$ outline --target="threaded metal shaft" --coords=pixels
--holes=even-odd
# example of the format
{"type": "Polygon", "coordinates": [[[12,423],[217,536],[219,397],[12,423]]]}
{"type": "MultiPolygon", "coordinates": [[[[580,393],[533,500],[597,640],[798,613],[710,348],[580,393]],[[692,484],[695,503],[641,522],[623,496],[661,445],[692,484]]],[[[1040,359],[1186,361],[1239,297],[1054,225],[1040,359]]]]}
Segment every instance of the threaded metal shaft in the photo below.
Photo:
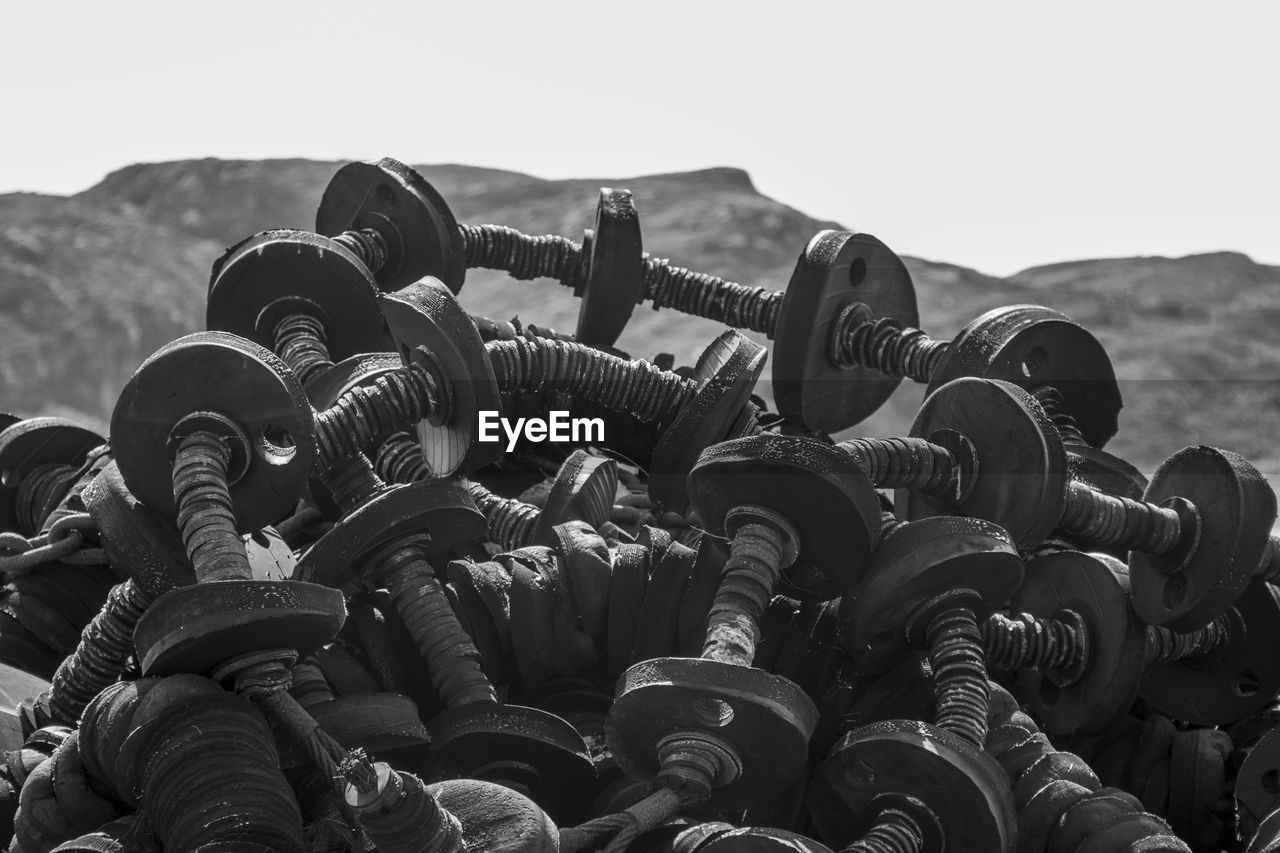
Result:
{"type": "Polygon", "coordinates": [[[921,853],[924,842],[924,835],[919,825],[911,815],[899,809],[885,809],[878,817],[875,825],[863,837],[842,849],[840,853],[921,853]]]}
{"type": "Polygon", "coordinates": [[[225,580],[250,580],[253,576],[244,544],[237,531],[228,481],[229,448],[225,440],[210,431],[199,430],[181,439],[173,465],[173,492],[177,510],[177,523],[199,583],[225,580]]]}
{"type": "Polygon", "coordinates": [[[442,587],[420,546],[407,539],[387,550],[377,559],[373,574],[389,591],[391,599],[423,659],[430,668],[433,684],[448,709],[475,702],[495,703],[497,699],[493,686],[480,668],[480,653],[452,610],[442,587]]]}
{"type": "MultiPolygon", "coordinates": [[[[651,302],[654,310],[669,306],[680,312],[709,319],[736,328],[744,328],[772,336],[785,292],[766,288],[745,286],[714,276],[670,264],[666,259],[655,258],[645,254],[642,259],[644,290],[642,300],[651,302]]],[[[584,245],[556,235],[531,236],[512,228],[492,225],[465,225],[460,228],[466,250],[466,266],[504,270],[521,281],[547,276],[578,291],[585,280],[587,273],[584,245]]]]}
{"type": "Polygon", "coordinates": [[[990,693],[981,635],[972,610],[966,607],[953,607],[933,617],[926,628],[930,664],[934,673],[936,704],[935,724],[940,728],[964,738],[980,750],[984,747],[988,726],[987,715],[990,693]]]}
{"type": "Polygon", "coordinates": [[[374,228],[366,228],[359,230],[350,230],[334,237],[334,241],[349,249],[374,276],[381,271],[385,264],[388,254],[387,242],[381,232],[374,228]]]}
{"type": "Polygon", "coordinates": [[[580,343],[562,340],[522,339],[492,342],[485,345],[502,394],[513,394],[553,390],[586,402],[591,402],[613,411],[630,413],[642,421],[657,422],[672,416],[691,400],[697,391],[697,383],[673,373],[660,370],[645,360],[628,361],[580,343]]]}
{"type": "Polygon", "coordinates": [[[892,511],[882,509],[881,514],[881,541],[904,523],[896,517],[892,511]]]}
{"type": "Polygon", "coordinates": [[[730,547],[730,554],[724,565],[720,584],[708,614],[706,637],[701,658],[747,667],[753,664],[756,647],[760,637],[759,620],[772,595],[781,571],[784,545],[782,535],[770,524],[746,523],[735,532],[730,547]]]}
{"type": "Polygon", "coordinates": [[[533,532],[540,515],[540,508],[519,500],[506,498],[493,493],[479,483],[467,482],[468,490],[477,507],[486,518],[490,538],[508,551],[532,545],[533,532]]]}
{"type": "Polygon", "coordinates": [[[715,276],[672,265],[665,259],[651,257],[647,253],[644,257],[644,300],[651,302],[654,310],[669,306],[679,312],[704,318],[736,328],[748,329],[773,337],[785,291],[743,285],[715,276]]]}
{"type": "Polygon", "coordinates": [[[952,453],[947,449],[921,438],[859,438],[836,444],[837,449],[849,455],[868,476],[876,487],[890,489],[903,488],[933,496],[957,493],[960,467],[952,453]]]}
{"type": "Polygon", "coordinates": [[[1064,445],[1087,446],[1087,442],[1074,415],[1067,411],[1063,397],[1057,388],[1050,386],[1039,386],[1032,393],[1054,425],[1064,445]]]}
{"type": "Polygon", "coordinates": [[[386,486],[374,471],[372,464],[361,452],[337,461],[322,477],[335,502],[344,514],[352,512],[384,490],[386,486]]]}
{"type": "Polygon", "coordinates": [[[399,431],[388,437],[379,449],[376,462],[376,471],[385,483],[407,484],[428,479],[432,476],[431,470],[415,437],[407,432],[399,431]]]}
{"type": "Polygon", "coordinates": [[[308,314],[297,313],[284,316],[274,328],[274,351],[293,371],[305,387],[316,377],[335,366],[327,348],[324,324],[319,318],[308,314]]]}
{"type": "Polygon", "coordinates": [[[583,273],[583,255],[581,245],[569,239],[555,235],[531,236],[509,227],[493,225],[461,225],[460,229],[464,243],[467,268],[501,269],[515,279],[528,280],[544,277],[555,279],[565,286],[577,287],[583,273]]]}
{"type": "Polygon", "coordinates": [[[832,327],[829,340],[829,358],[837,367],[850,368],[858,366],[876,369],[891,376],[905,377],[922,384],[928,384],[949,348],[951,342],[934,340],[918,328],[903,328],[893,317],[873,318],[870,307],[861,303],[852,303],[843,309],[832,327]]]}
{"type": "Polygon", "coordinates": [[[1078,664],[1087,647],[1086,640],[1082,635],[1082,623],[1070,624],[1059,619],[1047,619],[1020,612],[1009,616],[996,612],[981,624],[981,640],[988,669],[1000,671],[1028,670],[1043,671],[1069,668],[1078,664]]]}
{"type": "Polygon", "coordinates": [[[352,456],[386,437],[393,431],[414,425],[438,411],[441,397],[434,378],[423,364],[414,362],[398,370],[381,374],[369,384],[355,387],[344,393],[328,408],[316,415],[318,454],[317,464],[322,471],[339,459],[352,456]]]}
{"type": "Polygon", "coordinates": [[[1059,526],[1061,530],[1092,546],[1117,546],[1156,555],[1166,554],[1176,546],[1181,536],[1181,519],[1176,511],[1144,502],[1102,493],[1084,483],[1073,480],[1068,485],[1066,505],[1059,526]]]}
{"type": "Polygon", "coordinates": [[[1163,626],[1147,625],[1147,638],[1145,660],[1147,664],[1160,664],[1210,654],[1225,645],[1230,639],[1230,622],[1228,614],[1223,614],[1207,625],[1187,633],[1176,633],[1163,626]]]}
{"type": "Polygon", "coordinates": [[[138,621],[154,599],[147,591],[129,579],[111,589],[102,608],[83,630],[80,641],[75,651],[60,664],[51,681],[48,704],[54,719],[74,724],[91,700],[104,689],[119,680],[134,650],[133,632],[138,621]]]}
{"type": "Polygon", "coordinates": [[[334,695],[322,671],[314,658],[309,658],[295,664],[291,671],[291,682],[289,693],[301,707],[306,708],[333,700],[334,695]]]}

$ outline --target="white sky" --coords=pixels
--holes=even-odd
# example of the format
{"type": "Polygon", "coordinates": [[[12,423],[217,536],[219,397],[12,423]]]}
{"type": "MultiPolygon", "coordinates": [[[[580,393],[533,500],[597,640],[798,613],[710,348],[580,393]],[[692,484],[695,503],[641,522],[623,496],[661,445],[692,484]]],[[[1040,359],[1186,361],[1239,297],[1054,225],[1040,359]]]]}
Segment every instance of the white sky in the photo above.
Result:
{"type": "Polygon", "coordinates": [[[816,216],[875,233],[899,251],[1005,274],[1033,264],[1085,257],[1241,249],[1261,261],[1280,264],[1280,3],[965,2],[959,3],[829,2],[712,3],[699,0],[559,3],[441,2],[0,2],[0,189],[74,193],[127,163],[195,157],[360,159],[389,155],[415,162],[455,162],[507,168],[546,177],[616,177],[732,164],[749,170],[761,191],[816,216]]]}

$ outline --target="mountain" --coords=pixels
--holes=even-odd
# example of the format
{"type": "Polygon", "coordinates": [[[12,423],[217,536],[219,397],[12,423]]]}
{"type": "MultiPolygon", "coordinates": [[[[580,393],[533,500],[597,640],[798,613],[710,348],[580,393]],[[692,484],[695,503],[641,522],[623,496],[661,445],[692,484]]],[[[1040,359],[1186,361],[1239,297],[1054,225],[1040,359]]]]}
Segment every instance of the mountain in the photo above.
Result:
{"type": "MultiPolygon", "coordinates": [[[[340,164],[302,160],[230,161],[206,160],[130,165],[76,196],[0,194],[0,408],[26,414],[61,412],[104,428],[116,395],[133,368],[159,345],[201,327],[209,267],[224,247],[267,227],[309,228],[324,185],[340,164]]],[[[976,315],[1005,303],[1036,302],[1061,310],[1089,327],[1108,348],[1122,381],[1126,404],[1112,449],[1150,473],[1163,457],[1186,444],[1207,443],[1238,450],[1270,474],[1280,473],[1280,451],[1271,440],[1280,413],[1280,269],[1227,252],[1176,258],[1128,258],[1055,263],[999,279],[960,266],[907,257],[918,292],[923,328],[948,338],[976,315]]],[[[647,177],[551,181],[511,172],[456,165],[418,166],[449,202],[459,221],[504,223],[532,233],[555,233],[579,238],[592,219],[598,186],[629,186],[638,202],[646,251],[747,283],[785,286],[798,253],[815,231],[838,224],[820,221],[757,192],[746,172],[728,168],[647,177]]],[[[572,330],[578,307],[569,292],[548,282],[514,282],[490,271],[469,272],[461,297],[471,312],[572,330]]],[[[719,329],[708,321],[640,307],[619,346],[639,356],[670,352],[688,363],[719,329]]],[[[890,404],[854,432],[875,436],[906,431],[921,396],[919,387],[904,384],[890,404]]]]}

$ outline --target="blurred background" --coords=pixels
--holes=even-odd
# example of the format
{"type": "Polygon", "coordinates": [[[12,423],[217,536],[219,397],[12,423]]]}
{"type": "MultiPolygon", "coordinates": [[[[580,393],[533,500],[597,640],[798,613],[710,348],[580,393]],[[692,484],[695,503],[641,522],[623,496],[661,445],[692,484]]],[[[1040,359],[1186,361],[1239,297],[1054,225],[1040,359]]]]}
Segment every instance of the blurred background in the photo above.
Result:
{"type": "MultiPolygon", "coordinates": [[[[581,239],[602,184],[634,191],[648,252],[746,283],[785,287],[798,254],[817,229],[839,226],[873,233],[909,259],[925,329],[946,338],[988,308],[1015,302],[1041,302],[1088,326],[1108,347],[1126,393],[1120,433],[1109,447],[1148,472],[1182,445],[1205,442],[1242,452],[1280,483],[1280,266],[1280,113],[1277,109],[1279,5],[1081,2],[1058,8],[1026,3],[900,4],[788,2],[749,12],[747,5],[709,2],[448,4],[412,2],[193,5],[152,2],[29,4],[0,0],[0,78],[4,96],[0,157],[0,410],[68,415],[102,429],[125,378],[158,345],[201,327],[209,267],[225,247],[264,227],[311,227],[324,184],[343,161],[392,156],[418,165],[463,222],[490,222],[581,239]]],[[[547,282],[518,283],[477,270],[460,295],[472,312],[572,330],[578,307],[570,292],[547,282]]],[[[709,322],[640,307],[619,345],[640,357],[666,351],[689,363],[719,329],[709,322]]],[[[909,383],[859,433],[888,436],[906,430],[921,396],[909,383]]]]}

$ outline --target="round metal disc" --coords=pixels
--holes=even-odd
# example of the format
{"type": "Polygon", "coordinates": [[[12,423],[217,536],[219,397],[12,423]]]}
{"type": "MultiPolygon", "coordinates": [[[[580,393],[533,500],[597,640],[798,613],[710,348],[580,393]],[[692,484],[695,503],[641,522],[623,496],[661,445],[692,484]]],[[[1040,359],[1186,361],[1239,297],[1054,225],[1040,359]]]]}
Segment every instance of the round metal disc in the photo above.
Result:
{"type": "Polygon", "coordinates": [[[1015,305],[994,309],[973,320],[955,337],[929,383],[928,394],[960,377],[981,377],[1011,382],[1030,391],[1043,386],[1055,387],[1062,395],[1065,410],[1076,419],[1089,446],[1102,448],[1118,429],[1118,416],[1123,404],[1111,361],[1102,345],[1089,331],[1058,311],[1035,305],[1015,305]]]}
{"type": "Polygon", "coordinates": [[[460,228],[445,200],[426,179],[411,167],[392,158],[384,158],[376,162],[354,162],[340,168],[325,189],[316,216],[316,231],[332,237],[347,231],[373,227],[388,236],[388,254],[385,266],[373,273],[383,291],[395,291],[425,276],[440,278],[453,293],[459,292],[465,277],[465,249],[460,228]]]}
{"type": "Polygon", "coordinates": [[[650,467],[649,492],[652,499],[666,510],[683,513],[687,505],[686,478],[702,450],[724,439],[741,411],[747,403],[764,366],[768,354],[765,349],[736,331],[729,330],[722,333],[701,355],[691,377],[699,383],[697,394],[680,411],[663,431],[653,451],[650,467]]]}
{"type": "Polygon", "coordinates": [[[367,269],[347,248],[320,234],[290,230],[275,230],[258,233],[228,250],[214,265],[206,310],[206,328],[239,335],[274,351],[276,324],[305,301],[315,308],[323,326],[326,346],[333,362],[358,354],[384,352],[392,348],[377,300],[378,289],[367,269]]]}
{"type": "Polygon", "coordinates": [[[295,569],[293,579],[334,587],[340,587],[359,582],[371,567],[365,564],[368,557],[400,537],[425,533],[432,538],[422,546],[426,556],[446,553],[461,543],[485,537],[488,525],[464,486],[453,480],[429,480],[411,484],[390,486],[345,516],[301,557],[295,569]]]}
{"type": "Polygon", "coordinates": [[[473,472],[502,456],[503,442],[480,442],[478,421],[480,411],[501,412],[501,398],[492,365],[474,324],[453,295],[439,280],[428,278],[382,297],[382,309],[399,353],[407,363],[416,356],[413,351],[423,346],[438,366],[440,378],[447,382],[447,388],[439,388],[442,394],[447,392],[450,402],[447,419],[439,424],[432,418],[418,423],[417,430],[425,458],[437,476],[473,472]]]}
{"type": "Polygon", "coordinates": [[[1217,840],[1223,824],[1216,813],[1218,800],[1232,795],[1227,783],[1225,765],[1233,747],[1230,737],[1224,732],[1208,729],[1189,730],[1176,733],[1170,759],[1170,784],[1168,818],[1171,826],[1178,836],[1195,841],[1217,840]]]}
{"type": "Polygon", "coordinates": [[[878,496],[869,478],[851,458],[828,445],[804,438],[763,434],[713,445],[704,451],[688,475],[688,488],[691,504],[706,530],[724,537],[726,516],[736,507],[750,505],[768,508],[786,517],[799,533],[799,554],[794,564],[782,571],[790,587],[816,600],[825,600],[842,595],[858,581],[880,537],[881,523],[878,496]]]}
{"type": "MultiPolygon", "coordinates": [[[[1148,480],[1138,469],[1126,461],[1105,451],[1076,443],[1064,445],[1071,479],[1085,484],[1104,494],[1140,501],[1148,485],[1148,480]]],[[[1124,561],[1128,561],[1128,550],[1122,547],[1101,547],[1085,542],[1078,542],[1060,530],[1056,535],[1086,550],[1105,553],[1124,561]]]]}
{"type": "Polygon", "coordinates": [[[940,430],[951,430],[964,436],[976,450],[977,473],[971,490],[954,509],[938,509],[917,493],[899,490],[895,499],[900,515],[911,521],[950,512],[994,522],[1004,528],[1021,549],[1037,545],[1059,524],[1065,506],[1067,482],[1067,463],[1061,440],[1039,404],[1025,390],[1004,381],[961,377],[934,391],[921,406],[909,435],[927,439],[940,430]]]}
{"type": "Polygon", "coordinates": [[[558,853],[560,846],[557,826],[537,805],[521,794],[503,786],[472,779],[456,779],[429,785],[428,790],[444,809],[458,819],[466,848],[487,853],[558,853]]]}
{"type": "Polygon", "coordinates": [[[808,741],[817,723],[817,708],[794,683],[761,670],[700,659],[664,658],[634,664],[619,678],[614,705],[606,722],[606,740],[616,761],[628,773],[650,781],[659,772],[659,744],[671,734],[688,733],[710,737],[731,747],[742,766],[736,779],[713,789],[705,807],[713,811],[739,810],[766,802],[806,770],[808,741]]]}
{"type": "Polygon", "coordinates": [[[910,645],[905,627],[918,609],[938,596],[953,590],[967,590],[965,595],[954,602],[972,609],[979,623],[1008,601],[1023,580],[1023,564],[1015,545],[1001,528],[983,520],[951,516],[940,516],[902,525],[883,540],[858,584],[842,599],[840,615],[843,644],[861,672],[873,675],[883,673],[899,661],[910,645]]]}
{"type": "Polygon", "coordinates": [[[678,613],[685,589],[694,561],[683,559],[673,544],[649,558],[650,570],[644,592],[644,596],[635,625],[636,629],[632,660],[645,660],[676,655],[678,646],[678,613]]]}
{"type": "Polygon", "coordinates": [[[1258,825],[1249,846],[1245,849],[1245,853],[1275,853],[1280,850],[1280,809],[1266,815],[1258,825]]]}
{"type": "Polygon", "coordinates": [[[474,703],[446,711],[429,721],[432,747],[427,768],[432,781],[448,778],[480,778],[499,783],[506,781],[521,782],[535,802],[560,824],[567,825],[577,821],[594,792],[596,777],[589,750],[581,735],[568,722],[548,712],[524,706],[492,703],[474,703]]]}
{"type": "Polygon", "coordinates": [[[19,531],[16,503],[19,488],[24,479],[37,467],[54,464],[78,467],[82,465],[88,453],[107,442],[101,436],[66,419],[55,417],[39,417],[19,420],[0,431],[0,530],[19,531]]]}
{"type": "Polygon", "coordinates": [[[625,189],[600,188],[586,276],[577,294],[581,299],[575,338],[583,343],[595,346],[613,346],[629,321],[633,311],[644,295],[643,252],[640,225],[631,192],[625,189]]]}
{"type": "Polygon", "coordinates": [[[400,369],[403,365],[401,358],[391,351],[353,355],[342,360],[313,380],[306,390],[314,408],[319,411],[331,407],[341,395],[356,387],[370,384],[381,375],[400,369]]]}
{"type": "Polygon", "coordinates": [[[534,527],[533,540],[535,544],[552,545],[555,538],[554,527],[567,521],[584,520],[595,529],[607,521],[612,510],[617,487],[617,464],[614,460],[591,455],[580,449],[574,451],[559,469],[534,527]]]}
{"type": "Polygon", "coordinates": [[[243,430],[251,446],[244,475],[229,487],[237,526],[242,533],[258,529],[290,515],[305,491],[316,454],[314,413],[296,377],[273,353],[247,340],[220,331],[187,335],[160,348],[139,367],[127,383],[111,416],[111,447],[128,490],[151,509],[169,518],[175,517],[170,439],[172,430],[188,414],[213,411],[231,419],[243,430]]]}
{"type": "MultiPolygon", "coordinates": [[[[1178,496],[1194,504],[1200,519],[1199,541],[1163,556],[1133,552],[1131,559],[1133,606],[1145,622],[1185,632],[1204,626],[1232,605],[1251,582],[1261,560],[1277,516],[1276,496],[1264,477],[1244,458],[1232,452],[1205,446],[1191,446],[1171,455],[1156,471],[1145,496],[1147,503],[1158,504],[1178,496]]],[[[1184,541],[1191,542],[1190,531],[1184,531],[1184,541]]]]}
{"type": "Polygon", "coordinates": [[[366,693],[339,697],[332,700],[309,705],[307,711],[323,729],[348,748],[363,748],[376,756],[388,752],[426,746],[430,740],[427,729],[420,720],[416,704],[406,696],[393,693],[366,693]]]}
{"type": "MultiPolygon", "coordinates": [[[[608,606],[612,568],[612,557],[607,544],[591,525],[583,521],[571,521],[556,527],[553,532],[555,547],[561,560],[561,581],[581,621],[582,629],[591,639],[597,652],[603,654],[607,650],[608,606]]],[[[613,506],[611,497],[607,506],[613,506]]],[[[614,494],[611,486],[609,494],[614,494]]]]}
{"type": "Polygon", "coordinates": [[[607,674],[611,677],[617,678],[635,658],[633,652],[637,642],[637,623],[642,613],[643,603],[646,598],[650,564],[647,549],[637,544],[622,544],[615,549],[610,580],[606,653],[607,674]]]}
{"type": "Polygon", "coordinates": [[[1144,666],[1146,627],[1132,610],[1127,589],[1127,569],[1113,558],[1076,551],[1062,551],[1034,556],[1025,563],[1025,579],[1011,601],[1012,610],[1048,619],[1066,608],[1082,616],[1088,632],[1087,663],[1080,678],[1068,686],[1059,686],[1051,674],[1023,669],[1018,675],[1020,693],[1047,733],[1054,735],[1100,732],[1126,713],[1137,696],[1144,666]]]}
{"type": "Polygon", "coordinates": [[[920,321],[912,279],[900,257],[872,235],[824,229],[810,241],[798,261],[787,288],[774,333],[772,378],[779,412],[815,431],[833,433],[862,422],[886,402],[902,379],[869,367],[839,368],[830,361],[829,346],[834,327],[843,309],[854,302],[868,305],[874,318],[891,317],[905,327],[916,327],[920,321]]]}
{"type": "Polygon", "coordinates": [[[289,648],[297,651],[299,659],[305,659],[334,638],[342,627],[346,612],[342,594],[328,587],[294,581],[221,581],[176,588],[159,597],[140,619],[133,634],[136,651],[144,675],[169,675],[177,673],[207,674],[224,662],[241,655],[266,649],[289,648]]]}
{"type": "Polygon", "coordinates": [[[1106,451],[1078,444],[1067,444],[1065,449],[1072,478],[1090,485],[1104,493],[1128,498],[1139,501],[1150,483],[1140,470],[1125,460],[1106,451]]]}
{"type": "Polygon", "coordinates": [[[1176,719],[1199,725],[1225,725],[1237,722],[1268,707],[1280,691],[1280,660],[1275,653],[1280,644],[1280,591],[1264,581],[1254,581],[1241,595],[1229,613],[1228,641],[1222,648],[1203,656],[1149,666],[1141,683],[1141,697],[1152,707],[1176,719]]]}
{"type": "Polygon", "coordinates": [[[808,796],[810,816],[824,839],[840,848],[870,831],[880,811],[874,799],[887,793],[916,798],[935,815],[948,853],[1013,853],[1015,840],[1015,814],[1007,777],[994,760],[959,737],[920,721],[890,720],[856,729],[845,735],[816,772],[808,796]]]}
{"type": "Polygon", "coordinates": [[[1249,815],[1256,823],[1275,811],[1280,802],[1280,729],[1266,735],[1249,750],[1238,771],[1235,782],[1234,794],[1240,813],[1249,815]]]}

